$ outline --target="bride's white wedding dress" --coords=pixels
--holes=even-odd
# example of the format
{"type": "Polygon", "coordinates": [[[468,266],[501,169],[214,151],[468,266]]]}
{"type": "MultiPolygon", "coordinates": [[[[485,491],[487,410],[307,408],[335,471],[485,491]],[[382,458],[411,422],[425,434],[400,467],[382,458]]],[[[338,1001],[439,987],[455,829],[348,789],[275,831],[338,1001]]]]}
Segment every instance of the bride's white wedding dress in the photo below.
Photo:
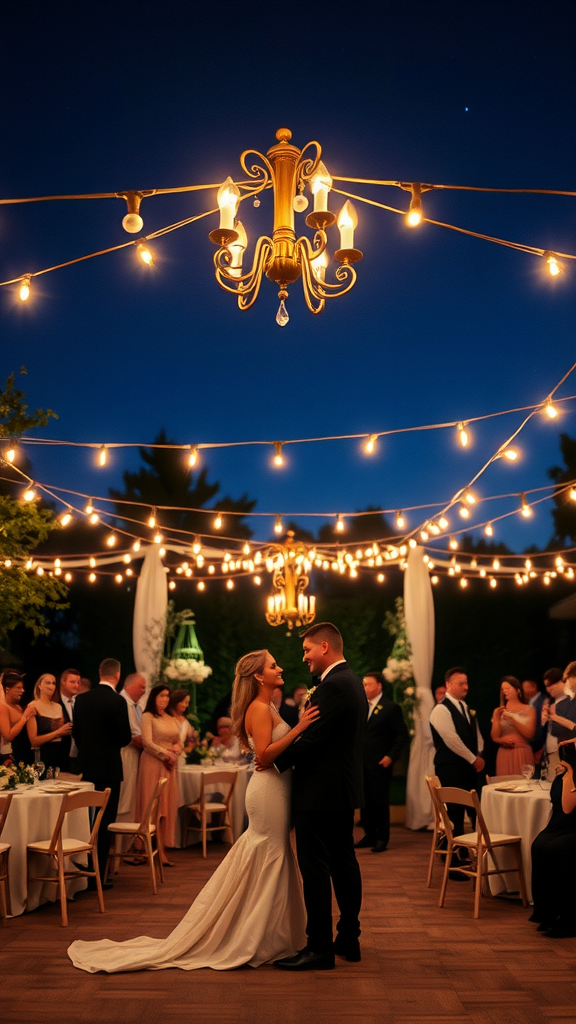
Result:
{"type": "MultiPolygon", "coordinates": [[[[73,942],[67,952],[75,966],[91,973],[99,971],[111,972],[177,967],[186,970],[208,967],[218,970],[232,969],[244,964],[255,967],[272,960],[293,954],[306,944],[305,925],[306,918],[299,873],[289,841],[291,772],[280,774],[275,769],[254,773],[246,791],[246,806],[250,826],[240,837],[199,894],[182,920],[166,939],[158,939],[142,936],[122,942],[109,940],[73,942]]],[[[290,729],[283,721],[273,728],[272,741],[278,740],[290,729]]]]}

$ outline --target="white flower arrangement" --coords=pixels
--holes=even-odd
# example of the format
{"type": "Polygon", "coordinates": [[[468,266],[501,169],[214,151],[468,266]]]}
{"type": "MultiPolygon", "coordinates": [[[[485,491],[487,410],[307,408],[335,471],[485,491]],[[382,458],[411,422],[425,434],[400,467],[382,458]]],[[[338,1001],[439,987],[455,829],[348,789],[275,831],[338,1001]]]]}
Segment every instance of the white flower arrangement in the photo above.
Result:
{"type": "Polygon", "coordinates": [[[164,675],[168,680],[185,682],[202,683],[208,676],[212,674],[212,667],[205,665],[203,660],[177,658],[170,659],[164,669],[164,675]]]}
{"type": "MultiPolygon", "coordinates": [[[[399,681],[403,682],[413,679],[413,673],[411,661],[407,658],[399,659],[391,657],[387,660],[387,664],[383,671],[383,675],[388,682],[393,683],[399,681]]],[[[408,692],[405,688],[404,692],[408,692]]]]}

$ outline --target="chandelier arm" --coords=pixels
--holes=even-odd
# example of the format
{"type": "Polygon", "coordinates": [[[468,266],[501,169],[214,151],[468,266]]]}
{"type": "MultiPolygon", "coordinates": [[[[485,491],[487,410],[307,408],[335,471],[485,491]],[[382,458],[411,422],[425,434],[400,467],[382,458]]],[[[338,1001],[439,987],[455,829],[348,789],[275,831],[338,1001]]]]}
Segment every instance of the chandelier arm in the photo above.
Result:
{"type": "Polygon", "coordinates": [[[272,240],[266,236],[261,236],[256,243],[252,267],[246,274],[236,277],[230,274],[229,267],[231,259],[231,254],[226,246],[220,248],[214,255],[215,275],[218,283],[223,289],[237,296],[240,309],[244,310],[250,308],[258,296],[265,264],[272,251],[272,240]]]}
{"type": "MultiPolygon", "coordinates": [[[[304,298],[309,311],[316,315],[324,310],[325,304],[325,298],[319,295],[315,287],[316,280],[313,274],[309,258],[309,254],[305,246],[298,244],[302,273],[302,282],[304,298]],[[314,304],[313,299],[317,300],[317,305],[314,304]]],[[[308,248],[311,248],[307,238],[305,240],[308,244],[308,248]]]]}
{"type": "Polygon", "coordinates": [[[252,192],[249,188],[245,194],[249,195],[262,190],[270,183],[274,182],[274,173],[273,166],[265,155],[254,149],[247,149],[240,155],[240,163],[242,168],[250,178],[261,178],[261,181],[256,181],[252,192]],[[264,166],[256,163],[248,167],[246,163],[246,158],[251,155],[255,156],[261,161],[264,166]]]}
{"type": "Polygon", "coordinates": [[[316,141],[312,139],[301,151],[296,170],[297,174],[297,179],[301,178],[308,181],[315,171],[321,158],[322,152],[320,144],[316,141]],[[315,156],[304,156],[311,147],[315,147],[316,152],[315,156]]]}
{"type": "MultiPolygon", "coordinates": [[[[356,271],[351,264],[344,263],[339,265],[335,272],[336,283],[327,282],[317,278],[311,265],[311,261],[319,256],[319,252],[313,249],[308,238],[304,236],[297,240],[298,250],[300,254],[303,272],[306,267],[308,271],[310,289],[316,298],[321,299],[336,297],[346,294],[354,285],[357,279],[356,271]]],[[[317,231],[317,235],[326,233],[317,231]]]]}

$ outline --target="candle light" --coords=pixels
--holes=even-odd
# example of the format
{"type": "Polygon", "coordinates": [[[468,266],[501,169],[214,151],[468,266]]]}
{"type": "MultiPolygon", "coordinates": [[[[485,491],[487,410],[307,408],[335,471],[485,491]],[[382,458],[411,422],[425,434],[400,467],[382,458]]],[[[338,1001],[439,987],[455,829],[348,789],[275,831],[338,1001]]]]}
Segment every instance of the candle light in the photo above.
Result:
{"type": "Polygon", "coordinates": [[[218,204],[220,211],[220,229],[234,229],[234,221],[238,205],[240,194],[239,190],[233,181],[229,176],[218,191],[217,198],[218,204]]]}
{"type": "Polygon", "coordinates": [[[354,249],[354,231],[358,221],[356,212],[352,203],[347,200],[343,206],[338,216],[337,225],[340,231],[340,249],[354,249]]]}
{"type": "Polygon", "coordinates": [[[241,277],[242,271],[243,254],[248,242],[246,232],[241,222],[238,221],[235,226],[235,229],[238,233],[238,238],[228,245],[228,249],[231,254],[231,260],[229,268],[229,274],[233,277],[237,278],[241,277]]]}
{"type": "Polygon", "coordinates": [[[314,212],[322,212],[327,211],[328,192],[330,191],[332,184],[332,180],[326,167],[321,160],[318,165],[315,173],[311,179],[310,184],[311,190],[314,196],[314,212]]]}

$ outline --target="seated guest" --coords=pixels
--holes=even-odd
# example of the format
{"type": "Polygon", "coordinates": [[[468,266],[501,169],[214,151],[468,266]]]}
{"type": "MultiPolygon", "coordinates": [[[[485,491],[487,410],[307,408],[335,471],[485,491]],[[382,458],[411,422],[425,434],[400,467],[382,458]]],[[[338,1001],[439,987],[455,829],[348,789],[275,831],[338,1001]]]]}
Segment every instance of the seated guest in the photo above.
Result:
{"type": "Polygon", "coordinates": [[[219,756],[226,760],[235,760],[240,758],[241,754],[238,736],[234,736],[232,732],[232,720],[227,717],[220,717],[217,723],[217,735],[212,739],[211,748],[217,751],[219,756]]]}
{"type": "MultiPolygon", "coordinates": [[[[81,676],[79,671],[73,668],[64,670],[61,675],[58,692],[58,697],[63,709],[64,722],[73,723],[74,707],[76,697],[78,693],[81,676]]],[[[77,769],[77,747],[72,735],[63,737],[61,746],[62,762],[62,769],[76,775],[77,769]]]]}
{"type": "Polygon", "coordinates": [[[573,742],[568,742],[559,747],[561,758],[559,772],[551,786],[552,816],[546,828],[537,836],[532,845],[532,888],[534,911],[530,919],[538,924],[538,931],[544,931],[550,937],[576,937],[576,876],[573,868],[576,863],[576,788],[574,776],[576,765],[576,748],[573,742]]]}
{"type": "Polygon", "coordinates": [[[142,733],[142,709],[139,703],[146,689],[146,680],[140,673],[134,673],[127,676],[120,694],[127,704],[131,735],[131,740],[129,744],[121,749],[123,780],[121,786],[117,820],[135,821],[135,815],[137,779],[141,754],[143,748],[142,733]]]}
{"type": "Polygon", "coordinates": [[[22,734],[26,732],[24,728],[28,720],[37,713],[34,705],[30,704],[23,710],[20,703],[24,690],[23,677],[18,671],[8,669],[2,675],[1,684],[2,698],[0,702],[0,734],[1,738],[0,755],[0,764],[12,757],[16,762],[29,759],[25,756],[19,756],[26,751],[18,744],[22,734]]]}
{"type": "Polygon", "coordinates": [[[35,752],[35,761],[41,761],[48,767],[64,768],[64,759],[67,765],[68,758],[62,753],[62,737],[69,736],[72,731],[72,723],[64,721],[64,714],[62,706],[56,698],[56,680],[52,674],[45,673],[39,677],[34,688],[34,699],[29,706],[34,706],[37,714],[29,718],[27,725],[28,736],[32,747],[35,752]]]}
{"type": "Polygon", "coordinates": [[[158,840],[162,863],[172,867],[166,857],[165,848],[175,846],[176,823],[178,808],[178,791],[176,770],[181,749],[180,734],[177,722],[168,712],[170,693],[169,687],[159,683],[150,691],[142,719],[142,729],[143,751],[141,755],[137,786],[136,807],[136,820],[141,820],[154,792],[158,778],[168,778],[168,784],[164,787],[160,803],[160,819],[158,833],[158,840]]]}
{"type": "Polygon", "coordinates": [[[535,709],[526,703],[519,680],[512,676],[506,676],[502,679],[500,691],[501,702],[494,712],[492,720],[491,738],[499,747],[496,760],[496,775],[521,774],[523,764],[535,764],[534,754],[530,742],[535,734],[537,722],[535,709]]]}
{"type": "Polygon", "coordinates": [[[188,691],[184,689],[178,689],[171,692],[168,711],[175,719],[178,724],[180,732],[180,740],[182,747],[182,751],[179,757],[179,767],[183,767],[186,763],[186,755],[191,752],[194,748],[198,739],[198,732],[194,729],[186,716],[190,702],[190,695],[188,691]]]}

